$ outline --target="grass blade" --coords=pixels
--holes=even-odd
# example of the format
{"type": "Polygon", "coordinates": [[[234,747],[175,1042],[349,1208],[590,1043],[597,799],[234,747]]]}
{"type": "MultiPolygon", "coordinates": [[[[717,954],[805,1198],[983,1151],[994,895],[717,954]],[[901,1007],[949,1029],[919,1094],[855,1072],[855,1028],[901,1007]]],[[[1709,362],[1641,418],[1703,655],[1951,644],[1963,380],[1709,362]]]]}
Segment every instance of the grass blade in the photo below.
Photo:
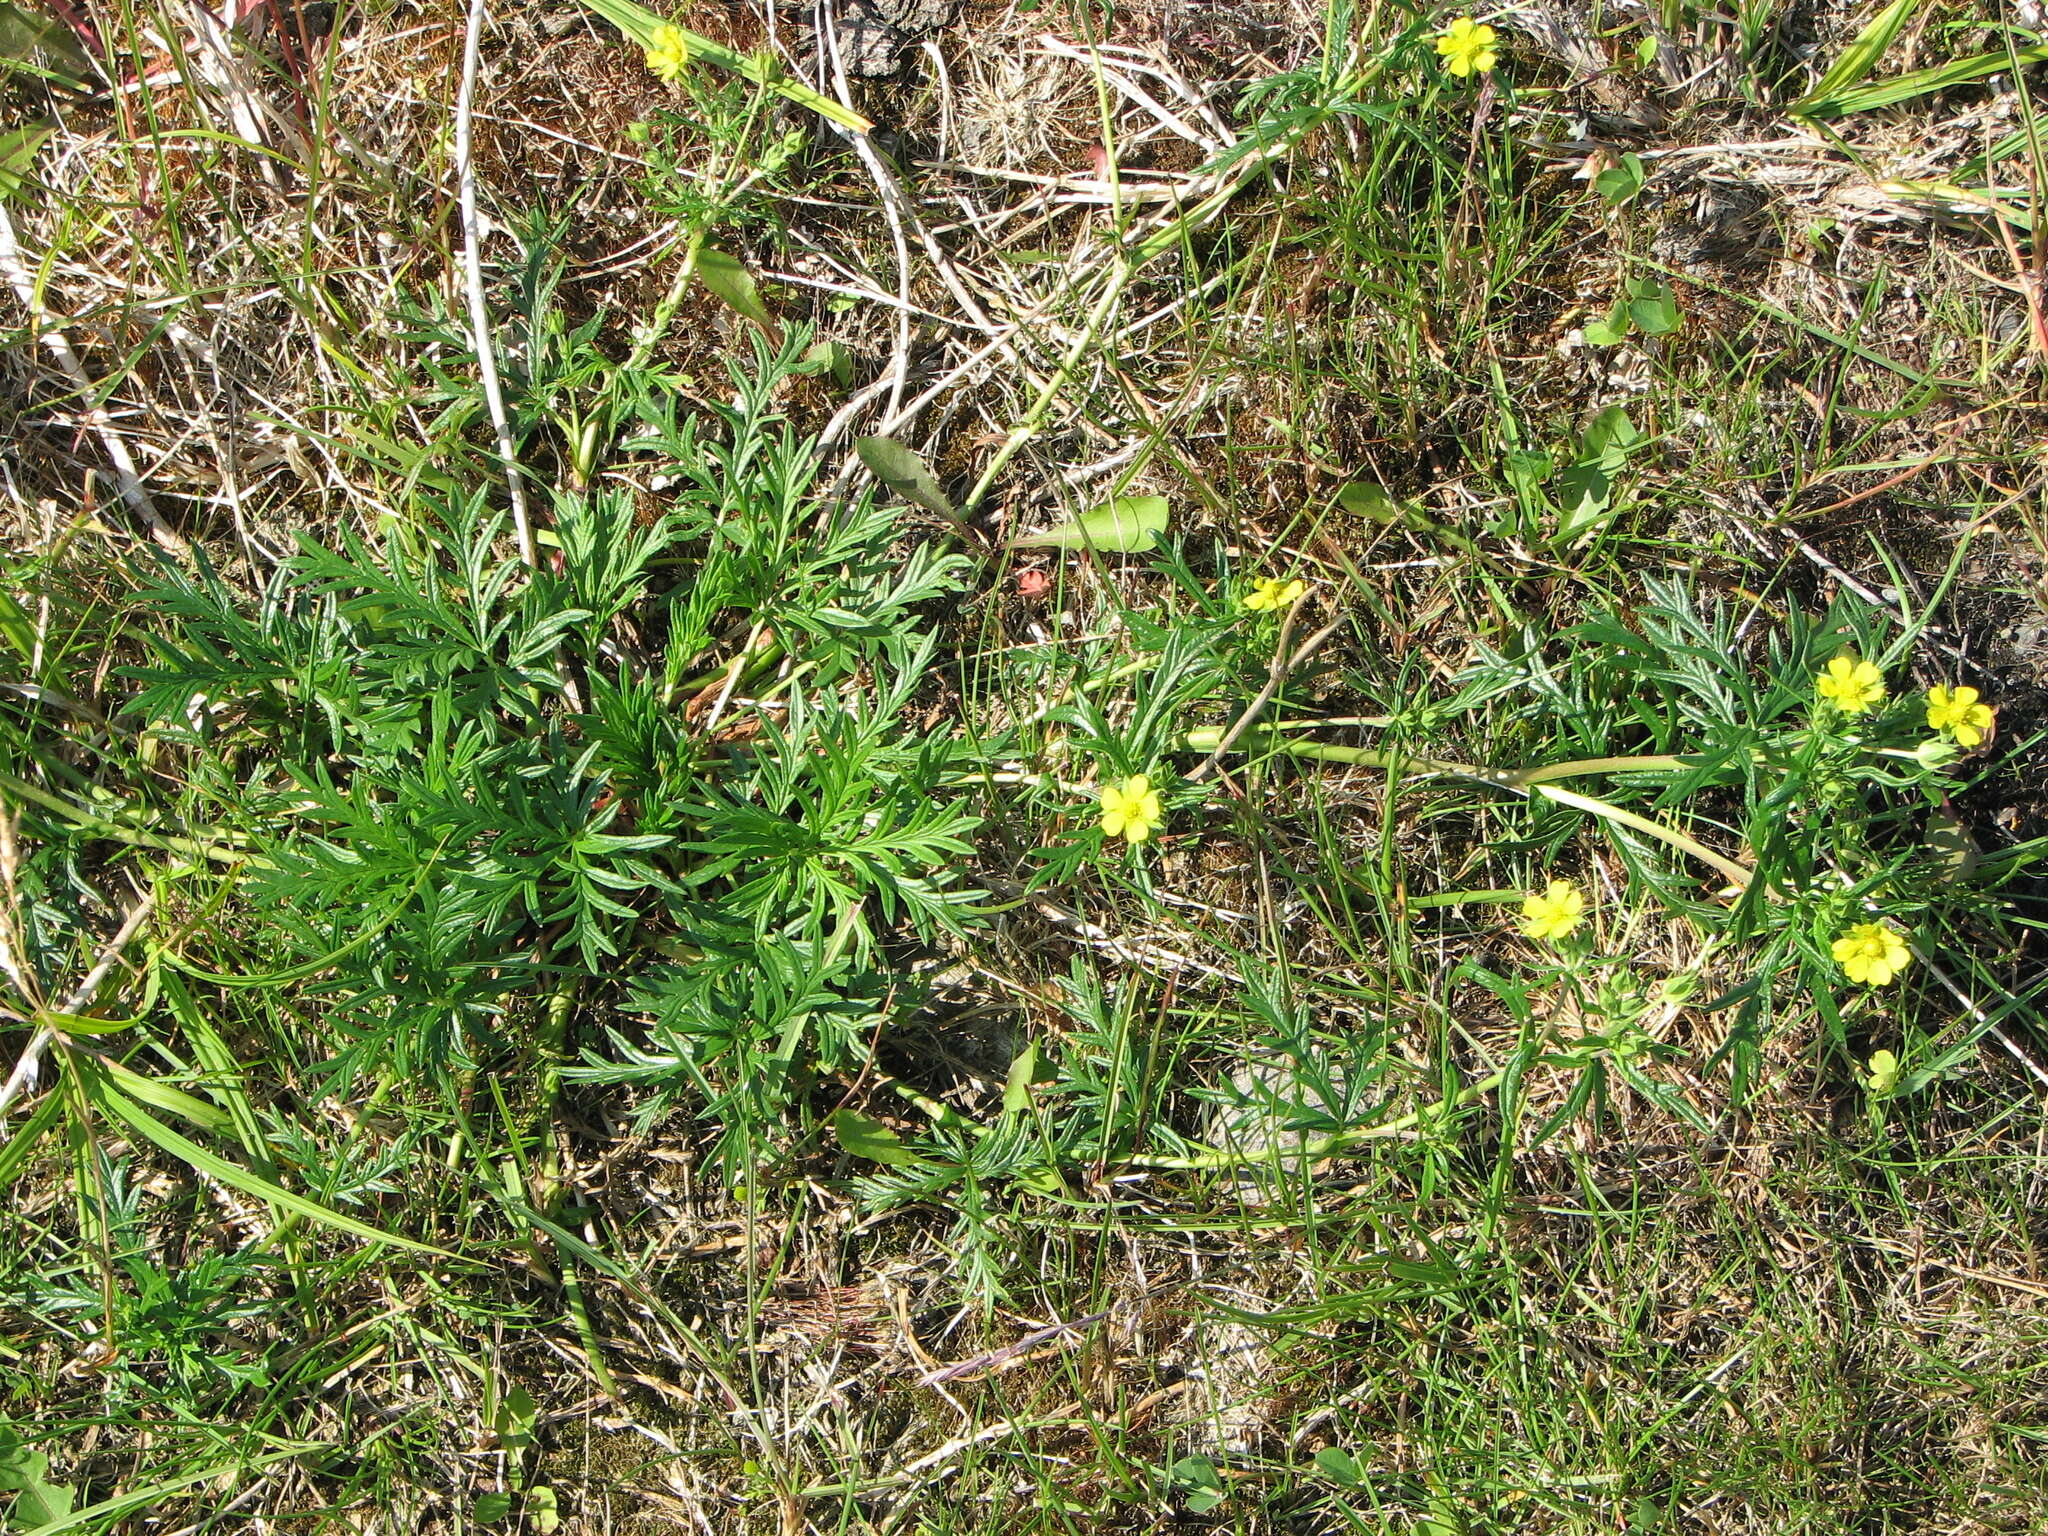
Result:
{"type": "Polygon", "coordinates": [[[1918,7],[1919,0],[1892,0],[1844,50],[1815,86],[1788,109],[1795,116],[1824,116],[1832,114],[1822,109],[1865,80],[1918,7]]]}
{"type": "Polygon", "coordinates": [[[1796,115],[1825,120],[1896,105],[1922,95],[1984,80],[1994,74],[2048,60],[2048,44],[2019,50],[1989,52],[1931,67],[1860,88],[1847,90],[1829,99],[1804,98],[1793,110],[1796,115]]]}
{"type": "Polygon", "coordinates": [[[95,1065],[83,1066],[79,1077],[89,1098],[96,1106],[166,1152],[240,1192],[366,1241],[400,1247],[442,1258],[455,1258],[445,1250],[377,1229],[259,1177],[213,1153],[158,1120],[105,1079],[95,1065]]]}

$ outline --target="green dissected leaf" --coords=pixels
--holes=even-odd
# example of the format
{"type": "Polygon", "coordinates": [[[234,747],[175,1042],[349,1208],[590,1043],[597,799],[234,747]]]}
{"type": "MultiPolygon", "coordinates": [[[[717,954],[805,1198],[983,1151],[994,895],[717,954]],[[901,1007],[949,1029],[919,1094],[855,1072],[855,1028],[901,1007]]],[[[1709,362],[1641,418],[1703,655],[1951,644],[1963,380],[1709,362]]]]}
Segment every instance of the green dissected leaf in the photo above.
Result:
{"type": "Polygon", "coordinates": [[[855,450],[862,462],[881,483],[904,500],[956,523],[961,521],[958,511],[944,493],[936,477],[920,455],[903,444],[887,437],[870,436],[857,440],[855,450]]]}
{"type": "Polygon", "coordinates": [[[1158,496],[1121,496],[1053,528],[1039,533],[1017,537],[1009,541],[1014,548],[1096,549],[1109,552],[1130,553],[1151,549],[1168,526],[1170,508],[1166,499],[1158,496]]]}
{"type": "Polygon", "coordinates": [[[832,1129],[841,1146],[851,1155],[884,1165],[905,1166],[919,1162],[917,1155],[904,1145],[897,1134],[880,1121],[846,1109],[840,1109],[831,1116],[832,1129]]]}
{"type": "MultiPolygon", "coordinates": [[[[700,59],[772,89],[787,99],[849,129],[865,133],[872,124],[861,115],[785,74],[771,55],[746,56],[687,29],[682,29],[693,59],[700,59]]],[[[582,0],[587,7],[619,28],[631,41],[644,48],[660,26],[671,25],[665,18],[631,0],[582,0]]]]}
{"type": "Polygon", "coordinates": [[[1815,86],[1788,109],[1792,114],[1804,116],[1832,115],[1818,110],[1865,80],[1919,6],[1919,0],[1891,0],[1844,50],[1815,86]]]}
{"type": "Polygon", "coordinates": [[[35,159],[43,143],[52,131],[53,125],[43,122],[34,122],[0,132],[0,200],[11,199],[19,195],[32,170],[35,159]]]}
{"type": "Polygon", "coordinates": [[[759,295],[753,274],[742,261],[709,245],[699,248],[696,259],[696,273],[711,292],[736,313],[760,327],[772,340],[777,332],[771,317],[759,295]]]}
{"type": "Polygon", "coordinates": [[[379,1230],[261,1178],[215,1154],[157,1120],[95,1068],[81,1065],[78,1078],[89,1099],[104,1113],[121,1122],[163,1150],[234,1189],[319,1223],[368,1241],[396,1246],[444,1258],[454,1258],[444,1250],[379,1230]]]}

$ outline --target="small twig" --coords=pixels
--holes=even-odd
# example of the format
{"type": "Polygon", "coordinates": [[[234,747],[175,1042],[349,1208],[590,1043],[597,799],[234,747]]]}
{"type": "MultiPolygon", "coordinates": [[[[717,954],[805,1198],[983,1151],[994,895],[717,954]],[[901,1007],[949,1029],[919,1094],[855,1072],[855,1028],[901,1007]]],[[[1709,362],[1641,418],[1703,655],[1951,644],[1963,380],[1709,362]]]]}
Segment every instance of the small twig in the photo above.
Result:
{"type": "Polygon", "coordinates": [[[462,254],[474,352],[507,481],[521,560],[531,569],[538,563],[516,449],[501,389],[483,283],[480,252],[481,238],[471,144],[473,102],[480,58],[480,43],[486,0],[470,0],[457,106],[453,149],[457,178],[463,240],[462,254]]]}
{"type": "Polygon", "coordinates": [[[918,1379],[918,1386],[929,1387],[998,1368],[1048,1342],[1080,1333],[1109,1318],[1115,1309],[1108,1308],[1067,1321],[1061,1321],[1029,1331],[1010,1344],[960,1362],[928,1371],[918,1379]]]}
{"type": "MultiPolygon", "coordinates": [[[[893,188],[885,165],[866,134],[848,131],[843,134],[854,147],[858,159],[877,187],[896,257],[898,304],[896,335],[888,377],[888,414],[893,415],[900,405],[907,384],[912,337],[910,296],[912,281],[911,261],[900,196],[891,196],[893,188]]],[[[825,0],[819,32],[825,42],[835,94],[844,105],[852,108],[850,86],[839,47],[837,22],[830,0],[825,0]]]]}
{"type": "Polygon", "coordinates": [[[53,320],[24,264],[11,215],[0,205],[0,268],[29,317],[31,330],[40,333],[43,343],[76,393],[89,425],[95,430],[114,469],[116,483],[123,502],[146,527],[155,542],[169,551],[182,553],[186,543],[162,520],[143,484],[127,445],[104,406],[94,402],[94,387],[62,329],[53,320]]]}
{"type": "Polygon", "coordinates": [[[1964,1008],[1975,1022],[1994,1037],[2017,1062],[2044,1088],[2048,1088],[2048,1073],[2018,1046],[2016,1042],[1999,1026],[1996,1017],[1986,1012],[1936,961],[1925,945],[1915,942],[1909,945],[1914,956],[1964,1008]]]}
{"type": "Polygon", "coordinates": [[[1186,777],[1189,782],[1200,782],[1216,769],[1222,759],[1284,685],[1288,676],[1306,660],[1346,622],[1341,617],[1315,633],[1289,657],[1287,646],[1300,606],[1299,600],[1283,623],[1267,683],[1224,734],[1214,751],[1186,777]]]}
{"type": "MultiPolygon", "coordinates": [[[[133,938],[153,908],[153,895],[145,895],[127,917],[85,978],[64,999],[55,1011],[75,1015],[89,1003],[127,945],[133,938]]],[[[38,1029],[4,1085],[0,1085],[0,1117],[22,1092],[36,1081],[41,1057],[55,1037],[55,1029],[46,1023],[38,1029]]]]}

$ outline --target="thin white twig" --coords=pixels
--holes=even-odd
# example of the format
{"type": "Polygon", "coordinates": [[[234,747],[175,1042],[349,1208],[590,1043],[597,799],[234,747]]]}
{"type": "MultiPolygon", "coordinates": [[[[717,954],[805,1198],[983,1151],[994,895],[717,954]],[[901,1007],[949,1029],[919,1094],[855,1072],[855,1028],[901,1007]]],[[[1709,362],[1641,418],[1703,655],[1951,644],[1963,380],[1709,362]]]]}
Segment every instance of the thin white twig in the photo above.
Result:
{"type": "Polygon", "coordinates": [[[29,317],[31,329],[38,334],[78,396],[88,424],[95,430],[114,469],[115,480],[124,504],[146,527],[157,544],[174,552],[183,552],[186,543],[162,520],[143,485],[125,441],[104,406],[94,403],[94,387],[64,333],[44,306],[23,260],[13,222],[5,207],[0,205],[0,268],[29,317]]]}
{"type": "MultiPolygon", "coordinates": [[[[153,908],[153,895],[145,895],[128,915],[114,937],[103,950],[94,966],[76,988],[63,999],[56,1012],[75,1015],[89,1003],[127,945],[133,938],[153,908]]],[[[55,1030],[47,1024],[38,1029],[4,1085],[0,1085],[0,1118],[15,1099],[36,1081],[41,1057],[54,1038],[55,1030]]]]}
{"type": "Polygon", "coordinates": [[[1925,946],[1915,942],[1909,946],[1913,954],[1960,1004],[1983,1030],[1991,1034],[2018,1063],[2044,1088],[2048,1088],[2048,1073],[2000,1027],[1995,1017],[1987,1012],[1948,973],[1935,959],[1925,946]]]}
{"type": "Polygon", "coordinates": [[[463,263],[474,351],[507,482],[521,560],[531,568],[538,563],[520,469],[499,379],[481,271],[481,238],[471,146],[472,118],[486,0],[470,0],[456,113],[454,147],[463,240],[463,263]]]}
{"type": "MultiPolygon", "coordinates": [[[[899,300],[895,343],[888,378],[888,414],[895,415],[907,383],[912,336],[911,317],[911,262],[902,209],[889,194],[888,172],[865,132],[849,132],[845,135],[851,142],[861,163],[877,185],[896,256],[899,300]]],[[[821,0],[819,33],[826,44],[825,53],[829,58],[834,93],[840,102],[851,108],[850,85],[839,47],[836,11],[831,0],[821,0]]]]}
{"type": "Polygon", "coordinates": [[[1277,695],[1292,673],[1345,624],[1345,618],[1340,617],[1315,633],[1290,655],[1288,644],[1304,598],[1296,600],[1282,624],[1266,684],[1224,734],[1213,752],[1187,776],[1188,782],[1199,782],[1215,770],[1225,756],[1271,700],[1277,695]]]}

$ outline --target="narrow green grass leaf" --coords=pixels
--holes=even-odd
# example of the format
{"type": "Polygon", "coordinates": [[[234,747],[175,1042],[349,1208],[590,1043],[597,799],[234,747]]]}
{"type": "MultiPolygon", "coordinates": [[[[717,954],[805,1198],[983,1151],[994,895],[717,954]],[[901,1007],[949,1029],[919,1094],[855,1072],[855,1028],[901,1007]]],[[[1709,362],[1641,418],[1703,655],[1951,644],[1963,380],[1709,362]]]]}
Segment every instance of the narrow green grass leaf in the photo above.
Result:
{"type": "MultiPolygon", "coordinates": [[[[121,1517],[150,1506],[185,1489],[238,1474],[254,1471],[310,1452],[334,1449],[328,1442],[301,1442],[293,1443],[251,1459],[223,1465],[211,1465],[125,1492],[28,1529],[23,1536],[55,1536],[89,1527],[104,1530],[121,1517]]],[[[224,1496],[225,1488],[215,1491],[224,1496]]]]}
{"type": "Polygon", "coordinates": [[[59,1094],[51,1093],[45,1095],[36,1108],[5,1143],[0,1145],[0,1190],[6,1189],[42,1137],[55,1123],[61,1113],[63,1101],[59,1094]]]}
{"type": "Polygon", "coordinates": [[[49,80],[74,90],[84,90],[93,71],[90,59],[66,25],[55,17],[36,14],[9,0],[0,0],[0,78],[17,72],[49,80]]]}
{"type": "Polygon", "coordinates": [[[293,1212],[305,1218],[372,1243],[385,1244],[448,1259],[457,1257],[437,1247],[382,1231],[257,1176],[211,1152],[156,1119],[97,1072],[89,1069],[79,1072],[84,1091],[96,1106],[169,1154],[242,1193],[293,1212]]]}
{"type": "Polygon", "coordinates": [[[1966,187],[1951,182],[1883,180],[1876,184],[1879,191],[1902,202],[1928,207],[1936,212],[1954,217],[1971,216],[1996,218],[2030,234],[2034,225],[2032,213],[2023,202],[2008,201],[2006,197],[2023,198],[2026,194],[2017,188],[2002,197],[1987,189],[1966,187]]]}
{"type": "Polygon", "coordinates": [[[1856,113],[1893,106],[1919,96],[1979,81],[2014,68],[2048,61],[2048,44],[2012,51],[1989,52],[1916,71],[1857,89],[1847,90],[1828,99],[1803,102],[1795,114],[1813,119],[1829,120],[1856,113]]]}
{"type": "Polygon", "coordinates": [[[1792,115],[1811,116],[1818,105],[1832,101],[1866,79],[1918,7],[1919,0],[1891,0],[1841,54],[1816,85],[1789,108],[1792,115]]]}
{"type": "Polygon", "coordinates": [[[17,653],[25,667],[36,656],[35,626],[15,598],[4,590],[0,590],[0,634],[17,653]]]}
{"type": "Polygon", "coordinates": [[[207,1130],[217,1130],[229,1124],[228,1116],[216,1107],[174,1088],[136,1072],[122,1063],[106,1058],[100,1058],[98,1064],[118,1083],[120,1090],[136,1100],[207,1130]]]}
{"type": "Polygon", "coordinates": [[[1011,539],[1012,548],[1093,549],[1130,554],[1153,548],[1169,523],[1169,504],[1163,496],[1121,496],[1052,529],[1011,539]]]}
{"type": "Polygon", "coordinates": [[[50,1010],[36,1013],[31,1021],[35,1024],[48,1027],[61,1034],[87,1036],[114,1033],[130,1027],[137,1021],[132,1018],[104,1018],[83,1014],[67,1013],[50,1010]]]}
{"type": "Polygon", "coordinates": [[[223,1105],[245,1152],[266,1176],[274,1172],[275,1160],[266,1134],[243,1085],[244,1072],[204,1009],[175,974],[164,973],[161,984],[165,1000],[190,1041],[198,1061],[208,1074],[207,1091],[223,1105]]]}

